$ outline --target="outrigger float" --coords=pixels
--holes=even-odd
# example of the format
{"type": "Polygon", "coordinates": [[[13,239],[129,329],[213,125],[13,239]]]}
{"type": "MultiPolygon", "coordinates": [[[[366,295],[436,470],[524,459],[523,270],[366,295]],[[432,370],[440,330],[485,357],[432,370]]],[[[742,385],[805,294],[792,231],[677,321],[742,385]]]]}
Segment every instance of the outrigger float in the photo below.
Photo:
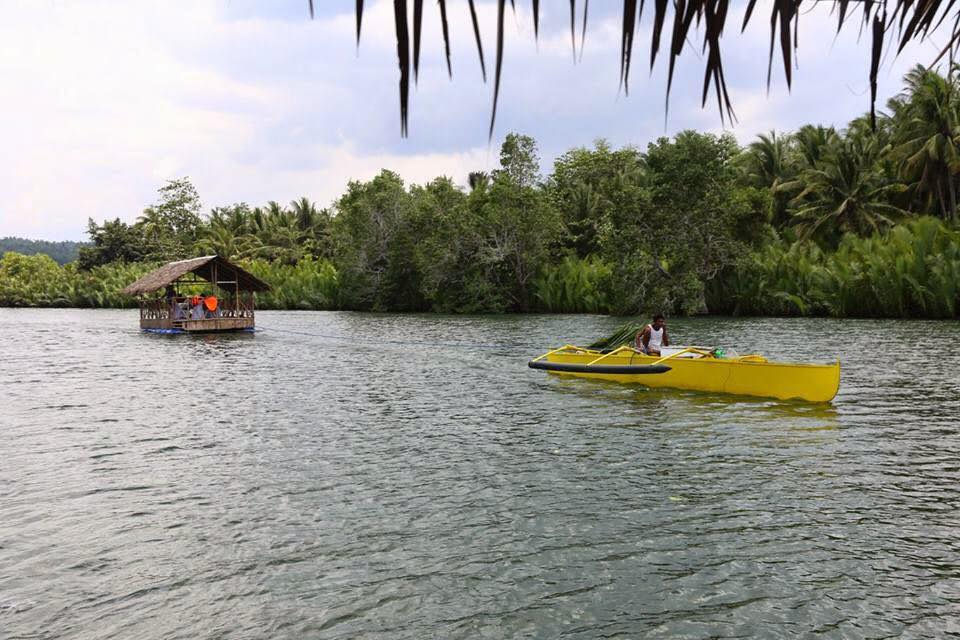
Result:
{"type": "Polygon", "coordinates": [[[830,402],[838,393],[840,378],[840,361],[829,365],[771,362],[759,355],[729,356],[721,350],[702,347],[684,347],[664,348],[660,357],[650,356],[629,346],[621,346],[608,352],[572,345],[565,345],[540,356],[529,362],[530,367],[561,375],[607,380],[622,383],[781,399],[799,399],[811,402],[830,402]]]}

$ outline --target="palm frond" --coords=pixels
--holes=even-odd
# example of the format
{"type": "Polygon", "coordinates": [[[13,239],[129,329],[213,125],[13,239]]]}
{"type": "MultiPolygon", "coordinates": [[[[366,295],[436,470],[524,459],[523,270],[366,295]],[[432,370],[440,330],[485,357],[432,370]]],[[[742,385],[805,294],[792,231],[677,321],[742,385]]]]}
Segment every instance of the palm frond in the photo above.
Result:
{"type": "MultiPolygon", "coordinates": [[[[725,77],[721,48],[722,35],[732,0],[654,0],[654,16],[651,28],[650,67],[654,66],[660,47],[662,33],[669,20],[671,28],[666,93],[668,110],[677,58],[688,44],[691,28],[694,24],[703,27],[702,47],[706,55],[701,103],[704,107],[712,84],[721,118],[732,123],[736,120],[725,77]]],[[[868,26],[871,34],[870,53],[870,123],[876,128],[876,111],[877,77],[885,46],[894,44],[898,54],[910,42],[927,40],[942,27],[947,17],[953,17],[949,41],[935,62],[951,51],[960,38],[960,10],[954,1],[934,0],[919,2],[912,0],[858,0],[862,12],[861,29],[868,26]]],[[[768,55],[767,86],[771,84],[775,51],[779,49],[787,87],[792,85],[794,51],[798,48],[797,36],[802,0],[773,0],[770,18],[770,45],[768,55]]],[[[405,136],[407,132],[410,64],[410,39],[407,26],[407,0],[394,0],[397,46],[398,50],[401,133],[405,136]]],[[[627,94],[635,31],[643,8],[643,0],[623,0],[620,61],[620,83],[627,94]]],[[[497,69],[495,79],[490,132],[492,136],[499,95],[499,83],[502,67],[504,2],[497,2],[497,69]]],[[[413,0],[413,76],[418,79],[423,11],[423,0],[413,0]]],[[[484,82],[486,73],[481,34],[474,0],[467,0],[484,82]]],[[[438,0],[444,39],[448,73],[452,75],[446,1],[438,0]]],[[[836,33],[840,32],[848,22],[847,18],[852,0],[831,0],[837,12],[836,33]]],[[[570,27],[575,63],[577,59],[575,34],[576,1],[570,0],[570,27]]],[[[745,8],[740,32],[746,28],[754,14],[757,0],[749,0],[745,8]]],[[[540,0],[531,0],[535,38],[539,38],[540,0]]],[[[364,5],[363,0],[356,0],[357,37],[359,41],[364,5]]],[[[580,56],[586,36],[588,4],[584,1],[580,56]]],[[[308,0],[310,15],[314,13],[313,0],[308,0]]]]}

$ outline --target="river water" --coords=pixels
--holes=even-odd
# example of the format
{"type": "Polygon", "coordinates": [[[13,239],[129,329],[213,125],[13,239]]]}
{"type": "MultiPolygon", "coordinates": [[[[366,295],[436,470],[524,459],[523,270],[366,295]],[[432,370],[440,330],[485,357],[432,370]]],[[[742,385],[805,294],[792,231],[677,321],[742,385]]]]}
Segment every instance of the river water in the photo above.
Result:
{"type": "Polygon", "coordinates": [[[760,350],[773,359],[843,361],[842,391],[830,406],[759,400],[560,378],[526,368],[526,361],[552,345],[589,342],[612,331],[619,320],[595,316],[448,317],[264,311],[254,336],[153,336],[137,332],[135,311],[0,310],[0,637],[93,639],[300,638],[489,638],[940,637],[960,634],[960,323],[707,318],[670,321],[674,342],[724,345],[742,352],[760,350]]]}

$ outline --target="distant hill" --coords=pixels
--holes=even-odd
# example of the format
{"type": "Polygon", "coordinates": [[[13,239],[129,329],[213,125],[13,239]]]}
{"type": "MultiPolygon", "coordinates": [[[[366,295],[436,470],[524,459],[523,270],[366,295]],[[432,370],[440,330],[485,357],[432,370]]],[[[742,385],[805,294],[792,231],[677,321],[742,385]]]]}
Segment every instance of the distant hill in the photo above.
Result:
{"type": "Polygon", "coordinates": [[[0,256],[6,252],[11,251],[27,255],[46,254],[62,265],[77,259],[80,247],[87,243],[68,241],[61,241],[55,242],[39,240],[32,240],[15,237],[0,238],[0,256]]]}

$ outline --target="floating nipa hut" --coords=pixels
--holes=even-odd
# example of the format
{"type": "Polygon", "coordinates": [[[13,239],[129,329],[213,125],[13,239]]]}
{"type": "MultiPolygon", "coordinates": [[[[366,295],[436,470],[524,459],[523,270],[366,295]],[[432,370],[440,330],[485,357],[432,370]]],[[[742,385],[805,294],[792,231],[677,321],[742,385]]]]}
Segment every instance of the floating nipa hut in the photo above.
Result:
{"type": "Polygon", "coordinates": [[[139,297],[140,328],[145,331],[159,333],[253,331],[255,324],[254,314],[255,308],[254,293],[269,290],[269,285],[248,272],[217,255],[212,255],[169,263],[147,274],[122,290],[123,294],[139,297]]]}

